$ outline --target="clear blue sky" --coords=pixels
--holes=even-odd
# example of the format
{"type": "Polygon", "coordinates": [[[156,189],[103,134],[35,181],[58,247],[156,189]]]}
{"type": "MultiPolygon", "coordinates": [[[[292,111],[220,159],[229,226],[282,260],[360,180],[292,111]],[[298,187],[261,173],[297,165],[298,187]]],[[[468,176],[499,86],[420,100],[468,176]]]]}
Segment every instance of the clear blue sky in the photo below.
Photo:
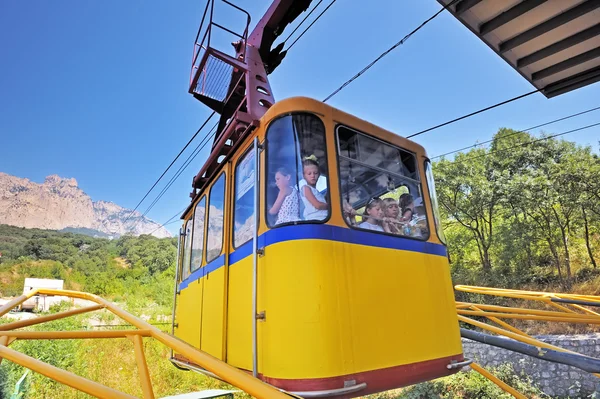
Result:
{"type": "MultiPolygon", "coordinates": [[[[40,182],[49,174],[76,178],[81,188],[95,200],[107,200],[132,209],[208,115],[209,110],[187,93],[192,45],[206,0],[157,1],[153,0],[59,1],[0,1],[0,151],[0,171],[40,182]]],[[[477,109],[532,90],[531,86],[456,20],[444,13],[328,103],[397,133],[407,135],[477,109]]],[[[338,0],[296,45],[270,79],[276,100],[299,95],[321,99],[441,7],[435,0],[382,1],[370,7],[360,0],[338,0]]],[[[488,139],[502,126],[523,129],[600,104],[600,83],[579,90],[550,100],[539,94],[416,138],[432,156],[488,139]]],[[[162,223],[188,203],[192,177],[202,165],[206,152],[194,161],[148,216],[162,223]]],[[[546,128],[547,133],[556,133],[600,121],[600,111],[546,128]]],[[[239,0],[235,3],[249,10],[255,24],[270,4],[270,0],[239,0]]],[[[570,140],[598,148],[600,128],[565,136],[570,140]]],[[[234,28],[239,19],[221,13],[219,22],[234,28]]]]}

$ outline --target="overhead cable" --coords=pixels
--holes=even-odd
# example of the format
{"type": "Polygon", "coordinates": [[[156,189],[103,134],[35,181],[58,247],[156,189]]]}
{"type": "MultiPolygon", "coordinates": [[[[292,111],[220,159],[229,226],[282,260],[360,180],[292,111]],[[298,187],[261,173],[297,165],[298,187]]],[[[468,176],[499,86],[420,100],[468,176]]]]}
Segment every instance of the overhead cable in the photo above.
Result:
{"type": "Polygon", "coordinates": [[[324,0],[320,0],[311,10],[296,27],[288,36],[286,36],[288,37],[281,42],[286,43],[290,38],[304,23],[307,19],[319,6],[323,1],[324,0]]]}
{"type": "MultiPolygon", "coordinates": [[[[503,140],[507,138],[518,134],[523,133],[545,126],[576,117],[593,111],[600,110],[600,106],[593,108],[573,114],[567,116],[534,126],[523,130],[513,132],[503,136],[499,138],[503,140]]],[[[439,158],[459,152],[473,148],[490,143],[494,141],[494,138],[489,140],[485,141],[455,150],[439,155],[430,158],[431,160],[439,158]]]]}
{"type": "Polygon", "coordinates": [[[588,129],[593,127],[600,126],[600,122],[592,124],[564,132],[540,138],[530,141],[513,146],[496,150],[491,151],[484,154],[474,156],[465,158],[454,162],[462,163],[474,159],[485,157],[495,153],[500,153],[508,151],[514,149],[527,146],[535,143],[566,135],[588,129]]]}
{"type": "Polygon", "coordinates": [[[128,221],[137,209],[150,193],[156,186],[168,171],[182,154],[198,135],[216,112],[213,111],[182,149],[169,165],[155,182],[138,203],[125,220],[124,223],[128,221]]]}
{"type": "Polygon", "coordinates": [[[437,129],[454,123],[459,121],[487,111],[509,103],[526,97],[536,93],[540,91],[540,89],[537,89],[530,92],[525,93],[512,98],[481,109],[462,116],[443,123],[437,125],[418,132],[405,137],[411,138],[428,132],[437,129]]]}
{"type": "Polygon", "coordinates": [[[305,30],[297,37],[294,41],[285,51],[288,52],[296,43],[319,19],[337,0],[332,0],[330,4],[321,12],[305,30]]]}
{"type": "Polygon", "coordinates": [[[413,35],[434,19],[444,11],[459,0],[454,0],[442,8],[422,23],[416,28],[387,50],[380,55],[360,71],[334,91],[323,100],[323,102],[326,102],[346,87],[355,80],[357,79],[384,57],[396,48],[403,44],[413,35]]]}
{"type": "Polygon", "coordinates": [[[163,196],[166,192],[181,175],[183,172],[191,163],[204,148],[208,143],[215,133],[215,129],[218,124],[217,122],[209,132],[192,152],[175,173],[147,209],[144,211],[143,216],[146,216],[150,211],[163,196]]]}

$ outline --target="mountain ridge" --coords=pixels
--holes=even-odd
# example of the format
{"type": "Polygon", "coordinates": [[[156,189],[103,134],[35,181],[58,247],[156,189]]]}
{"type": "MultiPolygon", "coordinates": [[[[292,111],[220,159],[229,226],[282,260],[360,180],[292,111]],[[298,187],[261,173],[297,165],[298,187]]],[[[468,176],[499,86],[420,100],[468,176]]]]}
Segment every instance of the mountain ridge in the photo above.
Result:
{"type": "Polygon", "coordinates": [[[159,238],[171,237],[169,231],[160,225],[136,211],[129,217],[131,210],[122,207],[112,202],[102,200],[94,201],[79,187],[76,178],[64,178],[54,174],[46,177],[43,183],[37,183],[27,179],[0,172],[0,223],[21,227],[56,230],[71,229],[85,229],[94,230],[105,234],[110,237],[116,237],[126,234],[151,234],[159,238]]]}

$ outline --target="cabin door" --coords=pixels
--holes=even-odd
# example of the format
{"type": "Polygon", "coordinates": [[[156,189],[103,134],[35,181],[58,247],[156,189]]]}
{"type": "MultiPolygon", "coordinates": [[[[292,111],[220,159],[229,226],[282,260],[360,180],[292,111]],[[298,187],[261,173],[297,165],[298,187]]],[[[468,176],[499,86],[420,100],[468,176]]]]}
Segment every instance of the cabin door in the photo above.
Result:
{"type": "Polygon", "coordinates": [[[229,241],[230,211],[228,206],[231,193],[230,174],[230,166],[228,163],[209,189],[207,205],[207,214],[205,264],[202,274],[203,286],[202,296],[201,341],[201,350],[202,350],[221,360],[225,360],[225,323],[227,319],[226,314],[228,269],[229,241]]]}
{"type": "Polygon", "coordinates": [[[249,371],[253,371],[253,279],[255,242],[256,236],[257,213],[259,208],[259,200],[256,189],[258,185],[257,161],[259,152],[257,143],[253,143],[241,151],[241,156],[232,163],[233,179],[231,205],[232,222],[233,229],[228,268],[228,303],[227,326],[227,362],[236,367],[249,371]]]}

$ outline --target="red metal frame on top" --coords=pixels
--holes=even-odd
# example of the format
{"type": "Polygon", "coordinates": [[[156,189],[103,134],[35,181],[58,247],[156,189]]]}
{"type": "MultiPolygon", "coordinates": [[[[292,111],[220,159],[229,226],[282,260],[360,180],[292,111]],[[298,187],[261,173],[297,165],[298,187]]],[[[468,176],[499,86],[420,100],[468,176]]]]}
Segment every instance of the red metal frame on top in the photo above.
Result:
{"type": "Polygon", "coordinates": [[[214,10],[215,0],[208,0],[194,44],[189,91],[195,97],[220,115],[220,119],[210,155],[197,175],[193,178],[193,190],[190,196],[194,199],[221,164],[253,129],[259,124],[259,120],[275,102],[267,75],[277,67],[285,55],[282,44],[271,50],[274,42],[288,24],[309,7],[312,0],[275,0],[249,36],[248,31],[251,18],[246,11],[226,0],[221,1],[246,15],[246,25],[241,34],[214,22],[214,10]],[[219,29],[232,35],[236,40],[233,44],[235,51],[234,57],[211,46],[212,29],[219,29]]]}

